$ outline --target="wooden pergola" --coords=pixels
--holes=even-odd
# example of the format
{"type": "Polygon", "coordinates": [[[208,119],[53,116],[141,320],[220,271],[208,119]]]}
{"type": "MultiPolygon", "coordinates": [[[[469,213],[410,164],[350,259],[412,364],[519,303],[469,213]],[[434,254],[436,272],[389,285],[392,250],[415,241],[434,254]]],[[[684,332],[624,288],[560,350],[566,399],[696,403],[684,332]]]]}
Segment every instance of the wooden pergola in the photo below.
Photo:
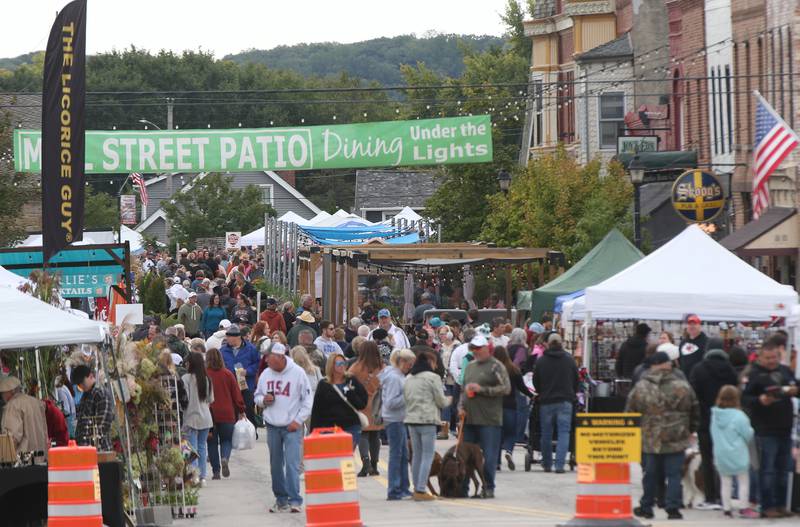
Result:
{"type": "Polygon", "coordinates": [[[358,293],[359,264],[402,269],[421,267],[426,269],[491,263],[504,267],[506,281],[505,304],[509,312],[512,301],[512,272],[515,267],[525,271],[529,288],[533,288],[534,278],[533,264],[538,263],[538,284],[542,285],[563,272],[561,253],[545,248],[515,248],[499,247],[483,243],[439,243],[391,245],[379,242],[355,246],[313,246],[299,249],[299,291],[322,299],[323,313],[337,324],[359,314],[358,293]],[[315,275],[322,268],[322,287],[317,287],[315,275]]]}

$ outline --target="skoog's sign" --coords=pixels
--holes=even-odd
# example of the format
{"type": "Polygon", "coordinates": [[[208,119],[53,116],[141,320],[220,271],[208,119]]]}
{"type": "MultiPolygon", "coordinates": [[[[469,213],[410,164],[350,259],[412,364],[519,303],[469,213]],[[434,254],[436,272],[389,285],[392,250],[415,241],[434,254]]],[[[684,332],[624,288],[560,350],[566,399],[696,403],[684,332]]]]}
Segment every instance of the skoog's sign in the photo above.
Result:
{"type": "MultiPolygon", "coordinates": [[[[216,130],[112,131],[86,131],[85,173],[111,173],[189,171],[303,170],[491,162],[493,158],[490,117],[486,115],[466,117],[405,121],[393,121],[343,125],[282,128],[216,130]]],[[[41,139],[39,130],[14,130],[15,171],[36,173],[41,171],[41,139]]]]}
{"type": "Polygon", "coordinates": [[[725,203],[723,187],[718,177],[710,172],[697,169],[684,172],[674,181],[671,198],[674,209],[681,217],[690,222],[706,222],[711,221],[723,211],[725,203]]]}

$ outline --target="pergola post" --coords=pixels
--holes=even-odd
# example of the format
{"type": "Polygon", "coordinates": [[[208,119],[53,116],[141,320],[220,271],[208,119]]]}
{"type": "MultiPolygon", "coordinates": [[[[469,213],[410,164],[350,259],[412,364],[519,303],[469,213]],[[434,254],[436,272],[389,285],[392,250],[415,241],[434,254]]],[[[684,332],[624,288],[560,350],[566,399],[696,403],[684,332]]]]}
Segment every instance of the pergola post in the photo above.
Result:
{"type": "Polygon", "coordinates": [[[515,321],[511,320],[512,316],[512,310],[511,306],[512,302],[512,264],[506,263],[504,267],[505,273],[505,280],[506,284],[505,293],[506,318],[511,321],[512,324],[515,324],[515,321]]]}

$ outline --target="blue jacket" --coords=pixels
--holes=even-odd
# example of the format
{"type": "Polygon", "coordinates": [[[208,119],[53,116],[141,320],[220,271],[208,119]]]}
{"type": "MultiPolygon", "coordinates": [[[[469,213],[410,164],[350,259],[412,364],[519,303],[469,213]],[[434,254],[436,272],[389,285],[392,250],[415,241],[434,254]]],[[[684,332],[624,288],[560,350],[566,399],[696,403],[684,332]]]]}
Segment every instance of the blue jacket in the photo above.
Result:
{"type": "Polygon", "coordinates": [[[202,314],[201,323],[201,329],[205,334],[209,334],[215,332],[219,329],[219,324],[227,315],[225,309],[222,307],[213,307],[209,306],[202,314]]]}
{"type": "Polygon", "coordinates": [[[378,376],[380,381],[382,392],[381,398],[382,400],[381,415],[385,423],[399,422],[402,423],[405,418],[405,412],[406,408],[404,394],[405,375],[397,368],[393,366],[389,366],[381,371],[378,376]]]}
{"type": "Polygon", "coordinates": [[[748,472],[750,463],[748,443],[752,440],[754,432],[749,419],[743,411],[735,408],[720,408],[715,406],[711,410],[711,420],[710,431],[712,439],[714,463],[720,475],[729,476],[748,472]]]}
{"type": "Polygon", "coordinates": [[[260,356],[255,346],[251,343],[246,341],[242,341],[242,345],[237,351],[226,343],[223,345],[220,351],[226,367],[235,375],[235,366],[238,362],[246,371],[246,381],[251,393],[255,393],[256,381],[256,377],[260,361],[260,356]]]}

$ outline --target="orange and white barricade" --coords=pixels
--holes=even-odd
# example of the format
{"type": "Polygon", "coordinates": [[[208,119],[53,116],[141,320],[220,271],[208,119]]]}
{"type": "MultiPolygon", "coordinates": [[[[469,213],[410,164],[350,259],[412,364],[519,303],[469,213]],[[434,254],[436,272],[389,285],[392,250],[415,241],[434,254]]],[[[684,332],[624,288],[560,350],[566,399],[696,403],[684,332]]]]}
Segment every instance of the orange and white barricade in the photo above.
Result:
{"type": "Polygon", "coordinates": [[[48,452],[48,527],[99,527],[103,526],[100,482],[96,447],[76,446],[75,441],[69,441],[69,446],[52,448],[48,452]]]}
{"type": "Polygon", "coordinates": [[[640,413],[586,413],[577,415],[575,435],[576,455],[578,466],[576,512],[575,517],[564,525],[570,527],[638,527],[642,525],[633,515],[630,479],[630,463],[638,463],[641,459],[641,444],[640,413]]]}
{"type": "Polygon", "coordinates": [[[304,439],[304,468],[305,478],[307,527],[362,527],[352,447],[352,436],[338,427],[315,430],[304,439]]]}

